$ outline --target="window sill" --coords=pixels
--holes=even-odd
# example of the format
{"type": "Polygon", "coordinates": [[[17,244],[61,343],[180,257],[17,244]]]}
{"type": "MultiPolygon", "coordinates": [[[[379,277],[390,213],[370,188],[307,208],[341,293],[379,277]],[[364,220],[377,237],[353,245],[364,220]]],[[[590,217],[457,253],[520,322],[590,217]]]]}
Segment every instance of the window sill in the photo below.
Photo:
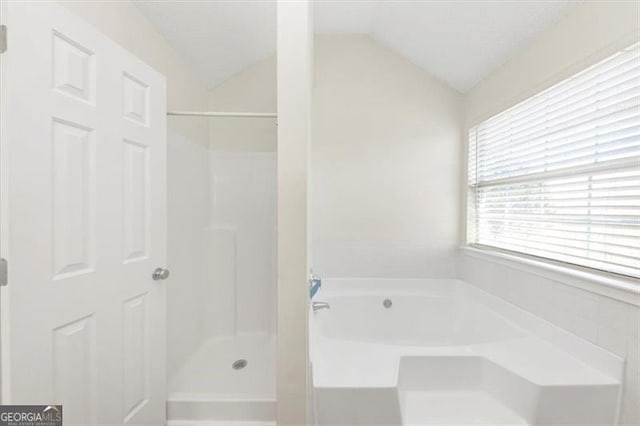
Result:
{"type": "Polygon", "coordinates": [[[640,307],[640,285],[637,279],[621,277],[613,274],[597,273],[558,264],[530,258],[524,255],[511,254],[495,250],[474,247],[465,245],[459,248],[462,255],[481,259],[504,265],[508,267],[541,276],[561,283],[625,302],[640,307]]]}

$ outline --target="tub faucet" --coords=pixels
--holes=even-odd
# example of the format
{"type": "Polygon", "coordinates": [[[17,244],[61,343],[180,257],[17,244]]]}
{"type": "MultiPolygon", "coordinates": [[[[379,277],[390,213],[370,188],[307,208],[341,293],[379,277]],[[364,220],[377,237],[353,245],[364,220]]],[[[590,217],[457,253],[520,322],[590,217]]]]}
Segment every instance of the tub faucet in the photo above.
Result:
{"type": "Polygon", "coordinates": [[[318,301],[314,301],[313,303],[312,301],[312,308],[314,312],[323,309],[330,309],[330,307],[329,303],[325,302],[318,301]]]}

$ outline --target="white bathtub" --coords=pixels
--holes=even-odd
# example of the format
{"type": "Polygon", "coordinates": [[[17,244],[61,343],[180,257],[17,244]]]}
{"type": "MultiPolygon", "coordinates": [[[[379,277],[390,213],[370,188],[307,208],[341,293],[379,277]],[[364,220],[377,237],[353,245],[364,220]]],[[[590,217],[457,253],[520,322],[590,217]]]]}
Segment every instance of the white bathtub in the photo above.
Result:
{"type": "Polygon", "coordinates": [[[616,425],[620,395],[623,360],[522,310],[461,281],[449,280],[330,279],[324,281],[323,287],[313,300],[328,302],[332,308],[311,313],[311,353],[317,421],[319,425],[482,424],[537,424],[616,425]],[[390,308],[384,305],[385,300],[392,302],[390,308]]]}

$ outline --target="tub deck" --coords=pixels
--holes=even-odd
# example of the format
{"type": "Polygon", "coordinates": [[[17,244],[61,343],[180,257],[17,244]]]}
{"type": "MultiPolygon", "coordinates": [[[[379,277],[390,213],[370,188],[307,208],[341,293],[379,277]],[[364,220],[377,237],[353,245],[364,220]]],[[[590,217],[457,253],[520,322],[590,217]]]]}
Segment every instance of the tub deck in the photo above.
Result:
{"type": "Polygon", "coordinates": [[[451,280],[376,280],[368,286],[360,280],[329,280],[315,299],[331,302],[333,308],[312,313],[311,352],[317,416],[320,425],[339,424],[523,424],[527,425],[546,424],[615,424],[621,387],[623,360],[559,328],[463,282],[451,280]],[[388,297],[394,302],[391,308],[385,309],[381,302],[388,297]],[[394,329],[399,329],[400,338],[392,337],[394,329]],[[448,330],[449,336],[441,334],[441,329],[448,330]],[[403,312],[390,313],[395,308],[403,312]]]}

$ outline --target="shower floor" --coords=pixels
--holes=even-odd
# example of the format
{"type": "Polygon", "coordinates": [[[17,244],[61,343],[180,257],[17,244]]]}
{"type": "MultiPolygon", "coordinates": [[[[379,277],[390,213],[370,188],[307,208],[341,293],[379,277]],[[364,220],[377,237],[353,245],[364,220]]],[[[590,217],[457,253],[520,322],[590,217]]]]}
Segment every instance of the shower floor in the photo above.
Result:
{"type": "Polygon", "coordinates": [[[168,418],[170,426],[230,424],[234,425],[266,425],[275,420],[275,337],[264,334],[245,334],[231,337],[213,338],[205,342],[180,369],[170,381],[168,400],[168,418]],[[234,362],[241,359],[247,361],[247,365],[241,369],[233,369],[234,362]]]}

